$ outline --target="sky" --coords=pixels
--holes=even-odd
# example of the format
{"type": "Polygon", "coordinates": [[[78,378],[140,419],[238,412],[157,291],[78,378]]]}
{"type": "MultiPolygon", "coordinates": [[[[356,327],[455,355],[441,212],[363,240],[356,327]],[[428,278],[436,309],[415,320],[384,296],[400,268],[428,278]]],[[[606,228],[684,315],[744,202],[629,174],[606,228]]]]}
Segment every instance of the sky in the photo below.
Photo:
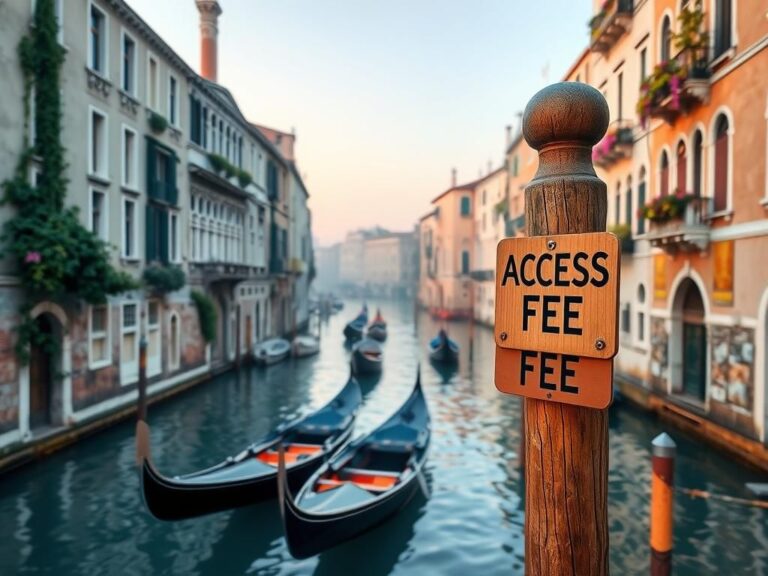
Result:
{"type": "MultiPolygon", "coordinates": [[[[587,44],[591,1],[585,0],[220,0],[223,13],[219,20],[219,82],[233,93],[243,113],[253,122],[297,133],[296,156],[310,194],[314,237],[321,246],[342,240],[348,231],[378,225],[397,231],[412,229],[418,218],[430,210],[430,200],[450,186],[451,168],[457,168],[459,182],[472,180],[503,163],[506,124],[518,129],[519,114],[530,97],[546,84],[559,81],[587,44]]],[[[199,22],[194,0],[127,0],[130,5],[193,67],[199,70],[199,22]]]]}

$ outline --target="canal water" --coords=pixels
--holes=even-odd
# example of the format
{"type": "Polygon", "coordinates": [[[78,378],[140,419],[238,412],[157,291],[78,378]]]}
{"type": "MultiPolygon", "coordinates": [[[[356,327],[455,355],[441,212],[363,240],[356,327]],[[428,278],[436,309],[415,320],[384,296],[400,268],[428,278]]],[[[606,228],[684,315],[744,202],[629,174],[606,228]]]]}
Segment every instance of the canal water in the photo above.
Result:
{"type": "MultiPolygon", "coordinates": [[[[122,424],[0,479],[0,575],[20,574],[149,575],[307,574],[328,575],[465,575],[523,574],[523,481],[518,466],[520,401],[497,393],[493,384],[493,339],[490,330],[451,323],[448,331],[462,346],[461,366],[456,373],[440,372],[426,361],[426,344],[440,326],[422,313],[415,323],[412,302],[368,302],[373,309],[379,304],[390,325],[381,380],[363,382],[365,404],[355,429],[359,434],[371,429],[397,408],[413,386],[419,361],[433,421],[433,434],[427,469],[430,496],[419,495],[396,518],[357,539],[310,560],[292,560],[283,539],[279,511],[275,502],[176,523],[157,522],[143,507],[134,462],[134,424],[122,424]],[[473,331],[474,353],[470,362],[469,343],[473,331]]],[[[323,405],[347,379],[349,354],[341,337],[342,325],[358,312],[360,302],[348,302],[345,310],[321,324],[322,352],[315,358],[293,361],[265,369],[251,368],[223,375],[149,410],[154,461],[160,470],[171,475],[197,470],[236,452],[280,422],[323,405]]],[[[768,574],[768,510],[676,496],[675,574],[768,574]]],[[[611,408],[609,512],[612,574],[648,573],[649,448],[651,439],[665,428],[657,421],[625,404],[611,408]]],[[[746,497],[744,481],[766,481],[766,477],[743,467],[678,432],[670,431],[678,443],[677,484],[746,497]]]]}

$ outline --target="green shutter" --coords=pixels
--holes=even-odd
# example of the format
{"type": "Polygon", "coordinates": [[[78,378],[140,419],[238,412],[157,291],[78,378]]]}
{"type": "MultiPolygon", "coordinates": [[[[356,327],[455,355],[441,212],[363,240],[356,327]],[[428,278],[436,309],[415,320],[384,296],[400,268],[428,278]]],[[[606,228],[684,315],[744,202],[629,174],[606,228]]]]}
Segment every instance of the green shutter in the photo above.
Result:
{"type": "Polygon", "coordinates": [[[147,166],[146,170],[147,180],[147,195],[151,198],[156,198],[156,175],[157,171],[156,164],[157,154],[155,141],[151,139],[147,139],[147,166]]]}
{"type": "Polygon", "coordinates": [[[178,198],[177,179],[177,158],[175,154],[169,154],[167,158],[168,189],[166,194],[166,198],[171,205],[177,205],[178,198]]]}
{"type": "Polygon", "coordinates": [[[157,252],[156,239],[156,227],[155,214],[156,210],[152,204],[147,203],[146,208],[146,240],[145,244],[146,250],[146,259],[148,263],[156,259],[157,252]]]}
{"type": "Polygon", "coordinates": [[[156,212],[158,216],[159,230],[159,251],[158,258],[164,263],[169,263],[169,214],[167,209],[157,209],[156,212]]]}

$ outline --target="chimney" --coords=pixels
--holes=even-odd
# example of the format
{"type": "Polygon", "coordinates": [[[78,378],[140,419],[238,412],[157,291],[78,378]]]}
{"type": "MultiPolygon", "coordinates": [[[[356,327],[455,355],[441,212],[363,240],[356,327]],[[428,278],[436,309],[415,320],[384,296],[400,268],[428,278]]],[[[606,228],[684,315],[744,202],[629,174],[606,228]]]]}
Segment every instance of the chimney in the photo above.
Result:
{"type": "Polygon", "coordinates": [[[506,144],[505,148],[509,148],[510,145],[512,140],[512,125],[508,125],[505,127],[506,137],[506,144]]]}
{"type": "Polygon", "coordinates": [[[218,25],[218,17],[222,14],[222,10],[217,0],[195,0],[197,8],[200,14],[201,54],[201,63],[200,72],[203,77],[213,82],[217,82],[217,47],[218,25]]]}
{"type": "Polygon", "coordinates": [[[487,165],[487,174],[490,174],[492,170],[492,161],[490,160],[488,160],[487,165]]]}
{"type": "Polygon", "coordinates": [[[457,184],[457,172],[456,168],[452,168],[451,187],[455,188],[457,184]]]}

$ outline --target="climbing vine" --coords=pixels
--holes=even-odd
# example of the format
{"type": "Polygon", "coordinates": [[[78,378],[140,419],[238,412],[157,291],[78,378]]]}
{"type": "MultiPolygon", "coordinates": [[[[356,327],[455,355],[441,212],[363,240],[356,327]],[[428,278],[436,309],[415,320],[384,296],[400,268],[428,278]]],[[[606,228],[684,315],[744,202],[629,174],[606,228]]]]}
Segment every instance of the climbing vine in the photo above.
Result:
{"type": "Polygon", "coordinates": [[[43,336],[30,316],[30,311],[35,304],[44,300],[60,301],[67,297],[77,298],[92,304],[103,303],[109,295],[136,288],[138,284],[127,274],[117,270],[111,265],[108,245],[81,224],[77,208],[65,206],[67,183],[65,172],[64,148],[61,142],[61,111],[60,76],[65,54],[57,39],[58,27],[53,0],[37,0],[33,18],[35,23],[19,44],[18,53],[24,80],[24,136],[23,149],[13,178],[2,183],[2,202],[15,208],[14,215],[4,224],[0,238],[3,248],[3,256],[9,256],[15,261],[26,299],[20,310],[22,321],[18,329],[16,352],[22,362],[28,361],[29,343],[41,344],[43,336]],[[34,98],[35,121],[34,133],[30,139],[30,95],[34,98]],[[29,179],[33,159],[38,170],[34,183],[29,179]]]}

